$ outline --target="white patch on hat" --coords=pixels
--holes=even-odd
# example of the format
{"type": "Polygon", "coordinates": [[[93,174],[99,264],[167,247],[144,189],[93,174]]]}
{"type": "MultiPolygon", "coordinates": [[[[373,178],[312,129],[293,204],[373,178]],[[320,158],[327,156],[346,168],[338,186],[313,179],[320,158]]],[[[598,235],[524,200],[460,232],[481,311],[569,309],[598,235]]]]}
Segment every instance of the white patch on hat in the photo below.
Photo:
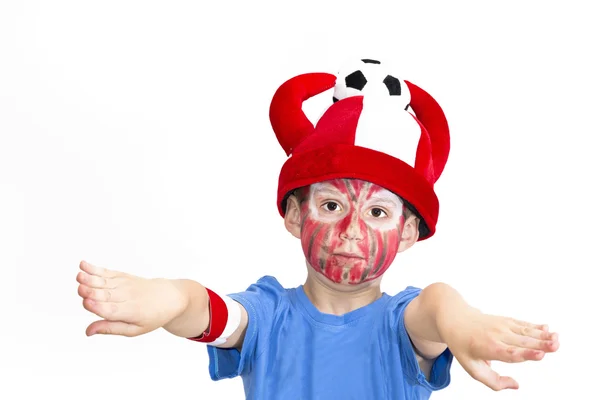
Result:
{"type": "Polygon", "coordinates": [[[363,107],[356,130],[355,145],[368,148],[385,153],[401,160],[414,167],[418,143],[421,135],[421,130],[419,125],[412,115],[404,109],[401,99],[393,96],[386,96],[379,93],[364,93],[363,107]]]}

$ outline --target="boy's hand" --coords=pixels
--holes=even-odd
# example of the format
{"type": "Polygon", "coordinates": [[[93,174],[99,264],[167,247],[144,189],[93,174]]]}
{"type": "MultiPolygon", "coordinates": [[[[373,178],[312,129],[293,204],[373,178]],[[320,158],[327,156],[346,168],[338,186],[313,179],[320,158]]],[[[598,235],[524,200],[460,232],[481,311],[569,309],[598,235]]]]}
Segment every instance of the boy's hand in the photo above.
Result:
{"type": "Polygon", "coordinates": [[[77,276],[77,282],[79,282],[78,293],[83,299],[83,305],[85,309],[104,319],[92,323],[85,331],[88,336],[96,334],[111,334],[131,337],[145,334],[165,325],[180,315],[186,308],[188,300],[178,287],[175,281],[164,279],[147,279],[101,268],[83,261],[79,264],[81,271],[77,276]]]}
{"type": "Polygon", "coordinates": [[[556,352],[559,346],[557,333],[549,333],[547,325],[538,325],[505,317],[484,314],[474,309],[470,308],[441,322],[439,328],[440,334],[457,360],[468,373],[475,379],[495,390],[510,389],[518,389],[518,384],[512,377],[502,376],[491,369],[491,359],[509,363],[520,362],[532,360],[537,361],[541,360],[547,352],[556,352]]]}

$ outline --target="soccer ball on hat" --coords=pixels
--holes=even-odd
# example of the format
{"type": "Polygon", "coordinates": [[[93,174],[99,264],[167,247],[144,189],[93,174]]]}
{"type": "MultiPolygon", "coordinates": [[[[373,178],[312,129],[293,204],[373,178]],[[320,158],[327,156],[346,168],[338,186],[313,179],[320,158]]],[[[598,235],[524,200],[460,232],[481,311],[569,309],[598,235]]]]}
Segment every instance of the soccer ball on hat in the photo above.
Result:
{"type": "Polygon", "coordinates": [[[407,110],[411,99],[410,92],[406,83],[400,78],[396,72],[391,72],[392,68],[378,60],[366,59],[352,61],[343,66],[338,73],[333,96],[333,102],[354,96],[366,96],[375,98],[386,97],[391,97],[393,101],[398,102],[403,109],[407,110]]]}

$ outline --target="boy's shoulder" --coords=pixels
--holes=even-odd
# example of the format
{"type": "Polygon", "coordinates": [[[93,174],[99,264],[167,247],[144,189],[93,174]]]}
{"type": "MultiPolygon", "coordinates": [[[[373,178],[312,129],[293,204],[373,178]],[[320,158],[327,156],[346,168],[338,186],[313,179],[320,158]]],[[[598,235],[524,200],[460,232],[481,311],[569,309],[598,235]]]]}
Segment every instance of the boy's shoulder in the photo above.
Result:
{"type": "Polygon", "coordinates": [[[390,303],[393,304],[401,303],[409,301],[418,295],[423,289],[413,286],[406,286],[405,288],[390,296],[390,303]]]}
{"type": "Polygon", "coordinates": [[[287,289],[280,283],[278,279],[270,275],[264,275],[255,282],[251,284],[244,290],[240,292],[229,294],[230,297],[239,302],[248,310],[248,307],[255,307],[259,305],[262,307],[276,307],[281,303],[283,299],[289,297],[289,292],[294,289],[287,289]]]}
{"type": "Polygon", "coordinates": [[[283,295],[291,289],[284,287],[279,281],[276,277],[270,275],[266,275],[261,277],[255,282],[251,284],[247,287],[246,292],[253,292],[265,294],[278,295],[283,295]]]}
{"type": "Polygon", "coordinates": [[[393,295],[390,295],[385,307],[386,315],[392,327],[396,327],[400,325],[404,318],[404,312],[409,303],[421,293],[422,289],[414,286],[406,286],[404,289],[393,295]]]}
{"type": "Polygon", "coordinates": [[[253,284],[250,286],[259,284],[273,287],[274,289],[281,290],[286,290],[276,277],[270,275],[266,275],[261,277],[253,284]]]}

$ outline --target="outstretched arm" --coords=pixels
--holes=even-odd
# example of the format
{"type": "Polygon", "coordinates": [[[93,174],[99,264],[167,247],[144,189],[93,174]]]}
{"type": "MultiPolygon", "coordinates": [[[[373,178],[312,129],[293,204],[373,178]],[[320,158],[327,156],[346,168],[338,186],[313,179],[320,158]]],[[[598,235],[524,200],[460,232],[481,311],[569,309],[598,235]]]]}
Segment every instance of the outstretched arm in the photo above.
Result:
{"type": "MultiPolygon", "coordinates": [[[[161,327],[174,335],[187,338],[196,337],[207,330],[211,318],[207,291],[200,283],[190,280],[148,279],[116,271],[109,270],[81,261],[77,279],[79,283],[78,292],[83,299],[84,308],[102,318],[88,326],[85,333],[90,336],[96,334],[107,334],[134,337],[153,331],[161,327]]],[[[240,304],[241,322],[239,326],[226,342],[218,346],[223,348],[234,347],[241,347],[248,318],[245,310],[240,304]]]]}
{"type": "Polygon", "coordinates": [[[511,388],[518,389],[518,384],[513,378],[501,376],[491,369],[490,361],[495,360],[506,362],[521,362],[531,360],[541,360],[547,352],[556,352],[559,346],[557,333],[549,333],[547,325],[538,325],[509,318],[485,314],[467,304],[455,289],[443,283],[436,283],[425,288],[406,308],[404,322],[417,354],[431,362],[448,347],[457,360],[472,377],[495,390],[511,388]]]}

